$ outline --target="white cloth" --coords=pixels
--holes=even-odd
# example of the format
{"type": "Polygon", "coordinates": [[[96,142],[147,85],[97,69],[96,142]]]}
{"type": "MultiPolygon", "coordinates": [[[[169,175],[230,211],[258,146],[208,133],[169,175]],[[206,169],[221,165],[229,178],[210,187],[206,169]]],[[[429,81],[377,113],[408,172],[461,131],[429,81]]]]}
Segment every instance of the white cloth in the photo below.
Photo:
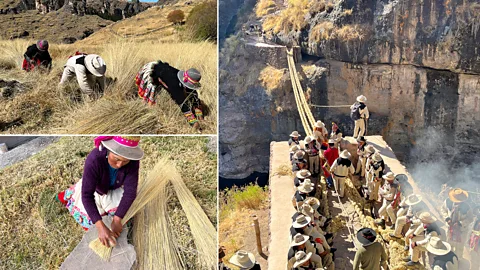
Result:
{"type": "Polygon", "coordinates": [[[80,87],[83,93],[91,96],[94,92],[95,84],[96,86],[97,82],[102,92],[105,88],[105,83],[106,79],[105,76],[97,77],[92,74],[88,73],[86,68],[84,65],[76,64],[77,59],[83,57],[83,55],[74,56],[69,58],[65,66],[60,83],[62,85],[75,76],[80,87]]]}

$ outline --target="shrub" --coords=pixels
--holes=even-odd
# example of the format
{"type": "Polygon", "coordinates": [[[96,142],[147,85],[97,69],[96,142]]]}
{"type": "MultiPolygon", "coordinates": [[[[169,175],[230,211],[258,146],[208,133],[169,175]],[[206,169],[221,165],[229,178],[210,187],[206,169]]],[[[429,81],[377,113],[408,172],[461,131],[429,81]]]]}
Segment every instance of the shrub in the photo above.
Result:
{"type": "Polygon", "coordinates": [[[217,40],[217,5],[216,1],[208,1],[200,4],[194,7],[187,18],[186,22],[186,26],[190,33],[192,39],[197,40],[205,40],[209,39],[215,41],[217,40]]]}
{"type": "Polygon", "coordinates": [[[256,13],[257,17],[261,17],[271,13],[274,12],[276,5],[274,1],[272,0],[260,0],[257,5],[256,8],[256,13]]]}
{"type": "Polygon", "coordinates": [[[180,23],[184,20],[185,16],[183,11],[181,10],[173,10],[167,15],[167,19],[168,21],[173,23],[176,24],[180,23]]]}

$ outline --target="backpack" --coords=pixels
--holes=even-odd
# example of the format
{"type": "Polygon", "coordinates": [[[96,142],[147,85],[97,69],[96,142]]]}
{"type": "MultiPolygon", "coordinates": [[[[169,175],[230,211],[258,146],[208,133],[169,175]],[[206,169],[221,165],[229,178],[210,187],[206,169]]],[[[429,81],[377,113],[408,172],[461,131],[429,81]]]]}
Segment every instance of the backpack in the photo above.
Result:
{"type": "Polygon", "coordinates": [[[359,120],[360,118],[360,110],[361,104],[358,102],[356,102],[353,106],[351,110],[351,111],[350,115],[352,120],[359,120]]]}

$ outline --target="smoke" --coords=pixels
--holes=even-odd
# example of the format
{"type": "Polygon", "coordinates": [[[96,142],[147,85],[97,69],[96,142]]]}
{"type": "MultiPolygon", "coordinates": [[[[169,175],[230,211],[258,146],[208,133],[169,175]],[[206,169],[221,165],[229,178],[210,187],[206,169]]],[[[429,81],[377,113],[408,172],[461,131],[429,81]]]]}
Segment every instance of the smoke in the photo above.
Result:
{"type": "MultiPolygon", "coordinates": [[[[470,200],[473,204],[480,205],[480,195],[473,193],[475,192],[480,193],[480,153],[476,152],[461,152],[469,148],[454,145],[452,138],[434,128],[427,128],[417,141],[416,145],[411,150],[407,164],[408,169],[415,181],[424,192],[436,195],[440,193],[444,184],[452,188],[461,188],[470,192],[470,200]]],[[[439,200],[444,200],[442,196],[439,200]]]]}

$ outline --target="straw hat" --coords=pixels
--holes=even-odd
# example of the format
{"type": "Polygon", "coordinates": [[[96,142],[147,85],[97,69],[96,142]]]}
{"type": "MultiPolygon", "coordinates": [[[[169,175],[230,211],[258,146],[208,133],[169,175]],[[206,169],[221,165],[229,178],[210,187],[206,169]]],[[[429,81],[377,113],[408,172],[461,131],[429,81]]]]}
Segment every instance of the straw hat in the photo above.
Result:
{"type": "Polygon", "coordinates": [[[101,77],[105,75],[106,69],[106,65],[103,59],[99,56],[95,54],[89,54],[85,56],[85,65],[89,72],[90,71],[94,76],[98,77],[101,77]]]}
{"type": "Polygon", "coordinates": [[[373,160],[378,162],[382,161],[382,156],[381,158],[380,152],[376,151],[373,156],[373,160]]]}
{"type": "Polygon", "coordinates": [[[375,153],[375,149],[372,145],[368,145],[365,147],[365,151],[370,154],[375,153]]]}
{"type": "Polygon", "coordinates": [[[301,149],[300,148],[297,144],[295,144],[290,148],[290,152],[295,152],[301,149]]]}
{"type": "Polygon", "coordinates": [[[298,160],[300,160],[304,158],[304,152],[302,151],[297,151],[294,155],[293,157],[298,160]]]}
{"type": "Polygon", "coordinates": [[[389,172],[385,174],[385,176],[384,174],[382,178],[388,181],[391,181],[395,180],[395,176],[393,172],[389,172]]]}
{"type": "Polygon", "coordinates": [[[347,150],[343,150],[340,155],[341,158],[345,159],[349,159],[351,156],[351,155],[347,150]]]}
{"type": "Polygon", "coordinates": [[[314,211],[314,210],[309,204],[305,204],[305,202],[302,206],[302,212],[300,213],[304,213],[303,214],[308,216],[313,215],[314,211]]]}
{"type": "Polygon", "coordinates": [[[306,262],[311,258],[312,254],[312,252],[310,252],[307,254],[303,251],[298,251],[295,255],[296,262],[294,263],[293,267],[296,268],[300,266],[306,262]]]}
{"type": "Polygon", "coordinates": [[[291,247],[298,246],[299,246],[307,242],[309,238],[308,236],[297,233],[293,238],[291,243],[290,245],[291,247]]]}
{"type": "Polygon", "coordinates": [[[303,183],[298,187],[298,191],[302,192],[303,193],[309,193],[314,190],[313,185],[313,183],[311,183],[311,180],[307,178],[308,179],[305,179],[303,183]]]}
{"type": "Polygon", "coordinates": [[[328,144],[335,144],[335,140],[331,139],[329,139],[328,142],[328,144]]]}
{"type": "Polygon", "coordinates": [[[293,228],[302,228],[306,226],[311,222],[311,218],[307,216],[303,215],[298,215],[295,220],[292,224],[293,228]]]}
{"type": "Polygon", "coordinates": [[[318,121],[313,125],[318,128],[322,128],[325,127],[324,123],[323,122],[319,120],[320,121],[318,121]]]}
{"type": "Polygon", "coordinates": [[[419,215],[419,218],[422,223],[426,223],[429,224],[434,222],[437,220],[428,212],[424,212],[419,215]]]}
{"type": "Polygon", "coordinates": [[[144,154],[143,150],[139,146],[140,136],[115,136],[111,137],[105,136],[99,136],[94,140],[99,140],[103,146],[115,154],[123,157],[129,160],[139,160],[143,158],[144,154]]]}
{"type": "Polygon", "coordinates": [[[246,251],[242,250],[238,250],[230,259],[229,262],[233,264],[242,268],[246,268],[248,269],[252,268],[255,264],[255,255],[246,251]]]}
{"type": "Polygon", "coordinates": [[[356,99],[358,102],[362,102],[363,103],[367,101],[367,98],[363,95],[358,96],[356,99]]]}
{"type": "Polygon", "coordinates": [[[307,143],[307,144],[311,142],[313,139],[311,136],[307,136],[305,139],[305,143],[307,143]]]}
{"type": "Polygon", "coordinates": [[[422,200],[422,196],[420,195],[412,194],[408,196],[405,202],[406,204],[410,206],[415,205],[421,202],[422,200]]]}
{"type": "Polygon", "coordinates": [[[373,243],[376,239],[376,233],[373,229],[369,228],[361,228],[357,233],[357,240],[363,245],[369,245],[373,243]]]}
{"type": "Polygon", "coordinates": [[[314,197],[307,197],[304,202],[304,205],[307,204],[311,206],[312,208],[316,210],[320,206],[320,202],[318,198],[314,197]]]}
{"type": "Polygon", "coordinates": [[[193,90],[199,90],[201,86],[200,82],[201,78],[201,74],[197,69],[191,68],[183,72],[182,70],[178,71],[177,76],[180,81],[184,86],[193,90]]]}
{"type": "Polygon", "coordinates": [[[450,200],[453,202],[462,202],[467,200],[468,198],[468,192],[459,188],[455,188],[450,191],[448,195],[449,195],[450,200]]]}
{"type": "Polygon", "coordinates": [[[299,131],[293,131],[290,135],[290,137],[301,137],[301,135],[297,132],[299,131]]]}
{"type": "Polygon", "coordinates": [[[443,241],[438,237],[434,236],[436,237],[431,237],[426,247],[427,251],[435,255],[445,255],[451,251],[451,245],[448,243],[443,241]]]}
{"type": "Polygon", "coordinates": [[[296,173],[296,177],[300,179],[306,179],[306,178],[311,176],[311,174],[307,169],[303,169],[301,170],[296,173]]]}

